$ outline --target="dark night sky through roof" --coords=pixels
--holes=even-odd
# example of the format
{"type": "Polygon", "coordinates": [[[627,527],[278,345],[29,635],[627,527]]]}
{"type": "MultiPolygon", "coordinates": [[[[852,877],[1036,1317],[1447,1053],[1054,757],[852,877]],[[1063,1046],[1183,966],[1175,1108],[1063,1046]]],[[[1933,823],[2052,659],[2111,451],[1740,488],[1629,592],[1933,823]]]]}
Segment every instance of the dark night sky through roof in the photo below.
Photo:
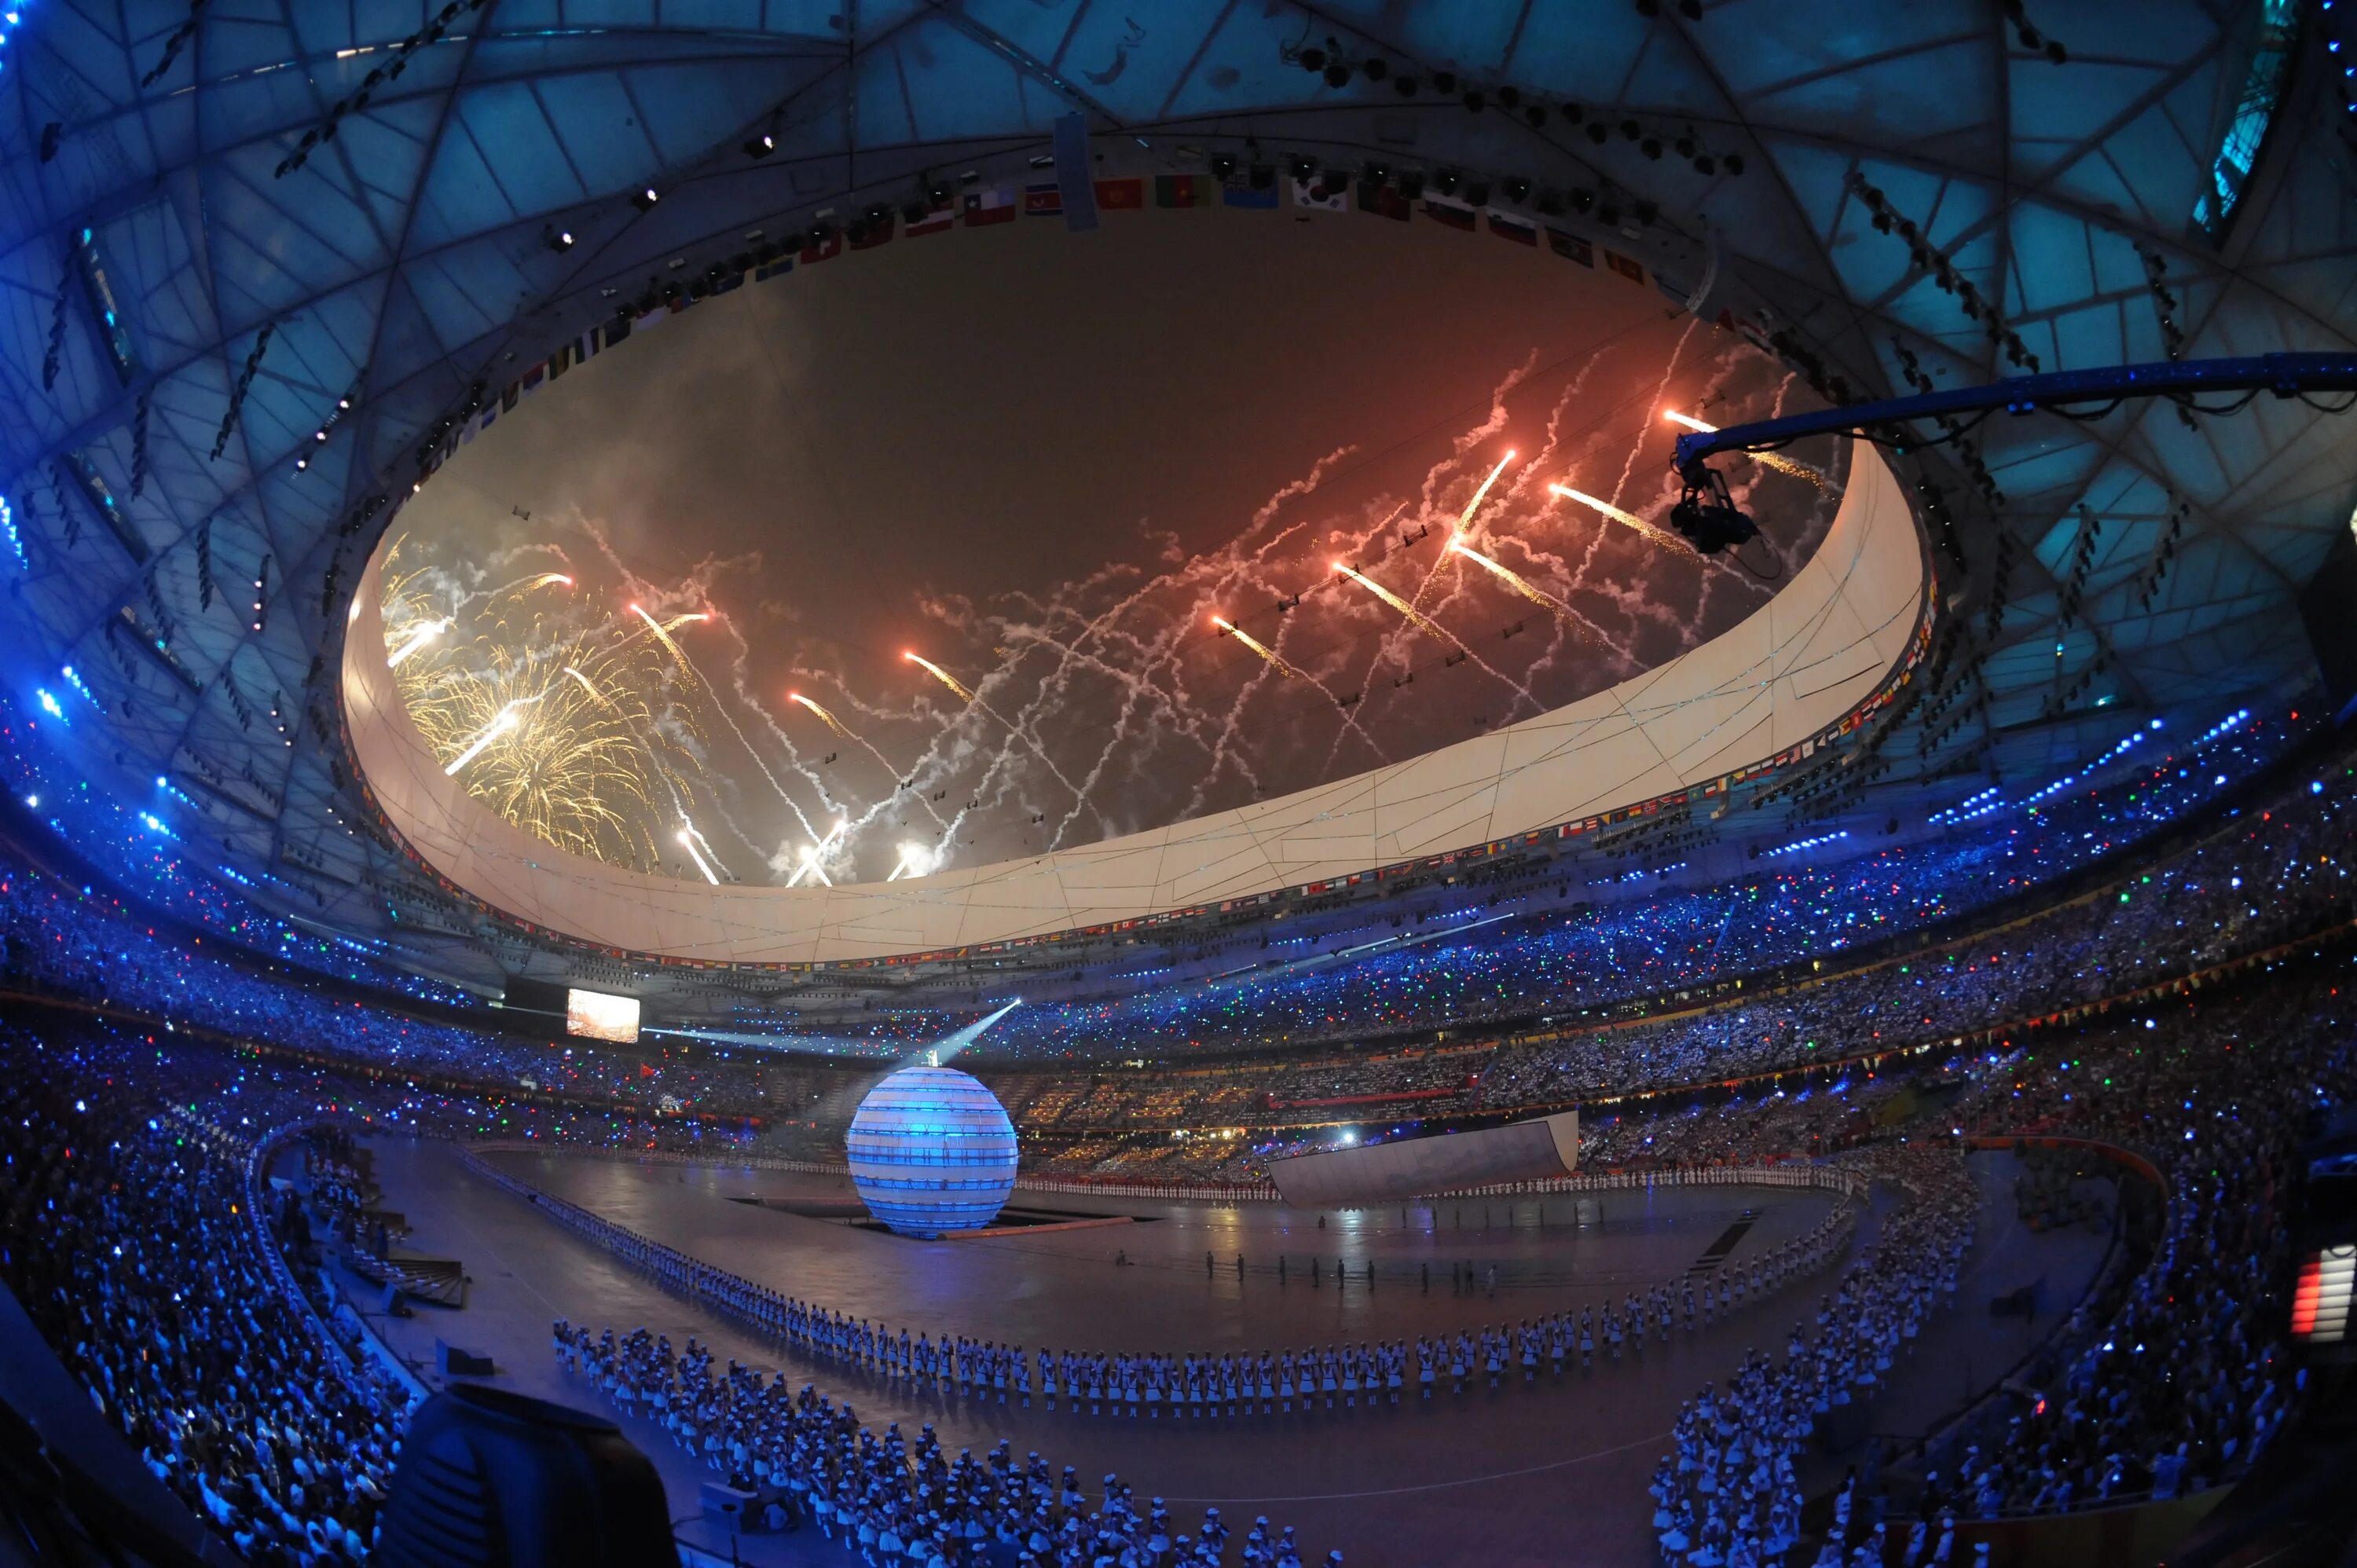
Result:
{"type": "MultiPolygon", "coordinates": [[[[1126,832],[1314,784],[1556,706],[1668,659],[1762,604],[1770,587],[1547,493],[1562,482],[1662,520],[1674,493],[1666,408],[1727,423],[1775,412],[1787,382],[1762,357],[1615,274],[1437,224],[1287,212],[1113,213],[1089,236],[1048,220],[894,242],[708,301],[561,378],[467,447],[406,510],[393,532],[447,609],[459,590],[544,568],[573,573],[575,625],[647,607],[719,613],[677,637],[712,692],[655,697],[693,709],[688,785],[716,857],[742,881],[780,880],[839,811],[853,824],[823,864],[834,880],[883,878],[912,843],[942,864],[970,865],[1126,832]],[[1454,520],[1508,447],[1517,452],[1470,528],[1469,540],[1570,607],[1562,618],[1464,562],[1436,569],[1454,520]],[[1430,616],[1428,631],[1333,573],[1343,558],[1430,616]],[[1216,612],[1275,648],[1296,673],[1281,673],[1209,624],[1216,612]],[[883,760],[783,699],[790,689],[813,697],[883,760]],[[913,649],[979,696],[971,706],[901,657],[913,649]]],[[[1789,572],[1821,538],[1835,499],[1803,478],[1733,466],[1789,572]]],[[[459,635],[432,654],[455,676],[481,650],[459,635]]]]}

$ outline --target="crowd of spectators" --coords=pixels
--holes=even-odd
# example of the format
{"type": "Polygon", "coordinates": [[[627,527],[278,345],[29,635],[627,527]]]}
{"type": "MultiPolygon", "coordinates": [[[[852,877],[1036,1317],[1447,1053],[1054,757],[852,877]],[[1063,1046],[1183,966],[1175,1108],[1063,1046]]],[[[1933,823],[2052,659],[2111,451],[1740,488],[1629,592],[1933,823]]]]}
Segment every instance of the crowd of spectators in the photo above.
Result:
{"type": "MultiPolygon", "coordinates": [[[[248,1204],[242,1165],[260,1132],[293,1112],[293,1097],[261,1089],[228,1097],[215,1090],[224,1058],[192,1069],[107,1026],[84,1023],[48,1032],[0,1024],[8,1073],[0,1076],[0,1141],[8,1176],[0,1201],[0,1275],[106,1420],[172,1491],[254,1563],[321,1568],[364,1560],[397,1452],[405,1408],[396,1390],[342,1359],[281,1285],[248,1204]]],[[[291,1212],[267,1216],[271,1230],[300,1247],[291,1212]]]]}
{"type": "Polygon", "coordinates": [[[2034,1407],[1992,1413],[1959,1444],[1957,1508],[1982,1516],[2052,1511],[2137,1495],[2169,1498],[2214,1486],[2247,1466],[2286,1419],[2299,1381],[2279,1340],[2287,1318],[2290,1260],[2278,1204],[2293,1178],[2297,1145],[2320,1117],[2357,1100],[2357,1010],[2345,992],[2357,972],[2348,962],[2305,963],[2214,1003],[2185,996],[2071,1040],[1981,1064],[1975,1095],[1962,1109],[1967,1126],[2091,1138],[2143,1155],[2159,1168],[2169,1193],[2166,1225],[2153,1255],[2113,1315],[2081,1325],[2077,1342],[2034,1407]]]}
{"type": "MultiPolygon", "coordinates": [[[[1023,1126],[1031,1169],[1230,1176],[1351,1125],[1581,1102],[1584,1162],[1639,1170],[1828,1157],[1903,1195],[1808,1326],[1688,1407],[1655,1491],[1663,1552],[1691,1568],[1793,1563],[1792,1552],[1930,1553],[1953,1522],[2204,1489],[2244,1471],[2296,1409],[2299,1389],[2276,1342],[2287,1262],[2275,1212],[2300,1129],[2357,1090],[2345,961],[2305,954],[2261,985],[2181,993],[2072,1022],[2065,1013],[2347,922],[2355,779],[2343,762],[2292,781],[2061,903],[1980,931],[1679,1015],[1387,1048],[1136,1068],[978,1064],[1023,1126]],[[1953,1286],[1972,1194],[1950,1131],[2075,1133],[2139,1152],[2163,1173],[2171,1196],[2147,1262],[2067,1329],[2030,1402],[1995,1402],[1960,1431],[1916,1496],[1845,1487],[1829,1530],[1804,1528],[1792,1457],[1816,1417],[1871,1392],[1953,1286]],[[1965,1038],[2033,1016],[2044,1026],[1996,1047],[1965,1038]]],[[[315,1240],[297,1205],[251,1212],[245,1165],[269,1131],[334,1115],[355,1126],[636,1149],[756,1151],[818,1124],[859,1071],[748,1053],[590,1048],[470,1030],[350,1000],[36,870],[0,866],[0,984],[113,1011],[21,1011],[0,1024],[0,1273],[103,1413],[166,1484],[257,1563],[328,1565],[363,1558],[401,1436],[402,1397],[337,1346],[302,1299],[315,1240]]],[[[1810,921],[1905,927],[2076,865],[2208,797],[2224,775],[2174,759],[2102,792],[2054,798],[2001,831],[1516,927],[1268,982],[1339,1026],[1396,1021],[1394,978],[1468,966],[1416,1004],[1455,1029],[1587,983],[1602,965],[1654,986],[1834,947],[1793,935],[1810,921]],[[1717,919],[1706,953],[1662,938],[1717,919]]],[[[951,1563],[986,1538],[1046,1562],[1157,1529],[1117,1486],[1086,1498],[1006,1455],[940,1465],[861,1429],[846,1405],[631,1335],[592,1340],[567,1330],[559,1348],[622,1399],[662,1400],[673,1433],[863,1545],[928,1541],[951,1563]]],[[[1596,1321],[1537,1318],[1453,1340],[1222,1359],[1158,1352],[1033,1352],[963,1338],[909,1340],[715,1276],[688,1282],[694,1295],[847,1369],[1123,1412],[1376,1398],[1553,1363],[1679,1316],[1684,1288],[1666,1284],[1596,1321]]],[[[2032,1176],[2022,1201],[2066,1224],[2089,1213],[2068,1181],[2032,1176]]],[[[361,1207],[350,1167],[320,1149],[318,1187],[339,1213],[361,1207]]],[[[633,1260],[659,1273],[707,1266],[649,1252],[633,1260]]],[[[1278,1537],[1265,1531],[1257,1561],[1283,1561],[1278,1537]]],[[[1704,1291],[1705,1321],[1730,1301],[1704,1291]]]]}
{"type": "MultiPolygon", "coordinates": [[[[1652,886],[1640,896],[1581,899],[1568,879],[1547,879],[1512,894],[1473,887],[1463,909],[1393,921],[1392,945],[1354,958],[1334,953],[1370,945],[1361,926],[1320,940],[1265,935],[1222,944],[1265,954],[1245,972],[1208,980],[1167,979],[1102,1004],[1032,1002],[979,1043],[977,1055],[993,1059],[1174,1059],[1211,1049],[1329,1045],[1383,1035],[1577,1012],[1673,993],[1726,976],[1829,960],[1850,949],[1942,924],[2090,865],[2207,806],[2284,751],[2301,725],[2251,718],[2180,744],[2158,729],[2142,733],[2126,756],[2143,764],[2099,786],[2058,791],[2007,790],[1941,835],[1823,863],[1786,864],[1715,886],[1652,886]]],[[[2331,789],[2345,792],[2349,783],[2336,767],[2331,789]]],[[[879,1020],[882,1034],[906,1025],[879,1020]]]]}

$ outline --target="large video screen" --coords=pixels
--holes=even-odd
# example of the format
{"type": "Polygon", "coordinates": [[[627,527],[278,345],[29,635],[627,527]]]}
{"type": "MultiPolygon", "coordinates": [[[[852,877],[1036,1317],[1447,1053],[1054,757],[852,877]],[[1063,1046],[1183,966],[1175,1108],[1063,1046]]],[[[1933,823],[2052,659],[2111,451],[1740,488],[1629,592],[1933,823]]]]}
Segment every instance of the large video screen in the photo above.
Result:
{"type": "Polygon", "coordinates": [[[640,1036],[640,1003],[635,998],[570,988],[566,993],[566,1034],[621,1044],[636,1043],[640,1036]]]}

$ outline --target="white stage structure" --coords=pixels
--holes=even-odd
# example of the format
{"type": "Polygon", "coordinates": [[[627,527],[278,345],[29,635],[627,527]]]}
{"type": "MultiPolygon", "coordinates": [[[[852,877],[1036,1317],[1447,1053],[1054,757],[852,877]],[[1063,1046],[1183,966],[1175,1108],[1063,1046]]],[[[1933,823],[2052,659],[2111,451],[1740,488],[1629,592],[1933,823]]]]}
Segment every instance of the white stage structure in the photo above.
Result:
{"type": "Polygon", "coordinates": [[[1574,1173],[1578,1144],[1578,1112],[1573,1111],[1495,1128],[1430,1135],[1305,1155],[1271,1163],[1270,1173],[1286,1202],[1296,1208],[1317,1209],[1391,1201],[1477,1185],[1560,1177],[1574,1173]]]}
{"type": "Polygon", "coordinates": [[[372,561],[354,597],[342,660],[342,694],[356,758],[385,821],[424,861],[459,887],[513,918],[608,950],[712,963],[793,964],[871,960],[1038,937],[1297,887],[1553,827],[1720,779],[1826,733],[1882,688],[1905,657],[1921,619],[1929,577],[1920,533],[1897,479],[1873,446],[1854,443],[1847,489],[1826,540],[1782,591],[1733,628],[1657,668],[1564,708],[1418,757],[1291,795],[1090,845],[887,883],[793,887],[693,884],[613,867],[557,850],[497,817],[448,776],[407,716],[387,662],[381,616],[382,556],[372,561]]]}

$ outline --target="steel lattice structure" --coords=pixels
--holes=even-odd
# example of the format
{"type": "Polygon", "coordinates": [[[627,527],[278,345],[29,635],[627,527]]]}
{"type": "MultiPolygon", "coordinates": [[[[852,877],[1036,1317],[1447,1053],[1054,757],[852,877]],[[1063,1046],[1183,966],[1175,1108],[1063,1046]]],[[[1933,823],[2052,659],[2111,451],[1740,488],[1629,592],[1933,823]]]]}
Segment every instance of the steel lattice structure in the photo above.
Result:
{"type": "MultiPolygon", "coordinates": [[[[92,776],[188,779],[221,861],[271,875],[263,897],[359,935],[433,926],[428,888],[392,847],[358,830],[334,681],[350,587],[432,451],[479,400],[630,301],[739,265],[750,247],[942,184],[1038,178],[1059,116],[1080,114],[1107,170],[1200,173],[1217,157],[1461,177],[1535,214],[1645,256],[1706,313],[1739,312],[1839,401],[2134,361],[2347,349],[2357,343],[2357,218],[2341,75],[2317,9],[2191,0],[2052,6],[2061,61],[1985,0],[1894,5],[1598,3],[1311,6],[1174,0],[1129,13],[1086,0],[470,0],[328,5],[298,0],[36,0],[6,38],[0,81],[0,485],[18,530],[5,652],[19,680],[72,662],[107,714],[92,776]]],[[[1951,658],[1972,722],[1908,730],[1885,789],[1926,792],[2093,757],[2130,714],[2201,712],[2309,681],[2314,663],[2292,603],[2357,500],[2357,446],[2317,407],[2264,399],[2229,418],[2133,403],[2098,419],[2001,418],[1924,464],[1955,516],[1943,587],[1968,624],[1951,658]],[[2061,594],[2085,515],[2104,522],[2067,616],[2061,594]],[[2090,670],[2118,700],[2091,707],[2090,670]]],[[[434,961],[486,979],[519,948],[483,928],[449,931],[434,961]]]]}

